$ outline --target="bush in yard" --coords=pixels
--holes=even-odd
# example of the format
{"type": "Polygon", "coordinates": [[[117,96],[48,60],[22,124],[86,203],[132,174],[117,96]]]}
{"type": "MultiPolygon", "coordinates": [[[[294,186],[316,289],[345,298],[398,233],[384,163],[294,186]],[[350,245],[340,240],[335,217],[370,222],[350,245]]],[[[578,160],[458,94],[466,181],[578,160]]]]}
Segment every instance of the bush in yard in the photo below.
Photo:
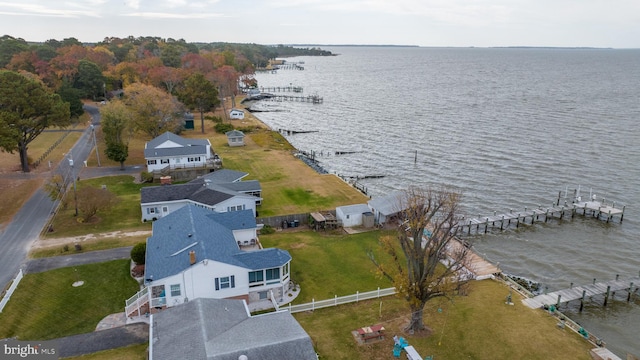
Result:
{"type": "Polygon", "coordinates": [[[141,177],[141,182],[146,183],[153,183],[153,173],[144,171],[142,171],[140,175],[141,177]]]}
{"type": "Polygon", "coordinates": [[[223,121],[223,119],[221,117],[217,116],[205,116],[205,119],[209,120],[217,124],[224,122],[223,121]]]}
{"type": "Polygon", "coordinates": [[[219,123],[214,126],[216,132],[221,134],[225,134],[226,132],[234,130],[234,129],[233,125],[226,123],[219,123]]]}
{"type": "Polygon", "coordinates": [[[273,234],[275,231],[275,229],[269,225],[263,225],[265,226],[261,229],[260,230],[260,234],[265,235],[269,234],[273,234]]]}
{"type": "Polygon", "coordinates": [[[145,264],[146,246],[146,243],[138,243],[132,248],[131,253],[132,262],[133,260],[136,265],[140,265],[145,264]]]}

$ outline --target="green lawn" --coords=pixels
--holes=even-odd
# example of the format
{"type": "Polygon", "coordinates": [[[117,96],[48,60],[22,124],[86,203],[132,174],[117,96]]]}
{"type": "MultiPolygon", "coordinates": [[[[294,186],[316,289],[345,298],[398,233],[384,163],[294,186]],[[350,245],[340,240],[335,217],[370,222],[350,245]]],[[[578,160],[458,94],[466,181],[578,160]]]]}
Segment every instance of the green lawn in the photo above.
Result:
{"type": "Polygon", "coordinates": [[[110,314],[124,311],[125,300],[137,292],[140,286],[129,275],[129,260],[118,260],[103,263],[63,268],[41,273],[27,274],[21,281],[16,291],[0,316],[0,338],[16,337],[20,340],[45,340],[93,331],[100,320],[110,314]],[[77,287],[71,285],[78,280],[84,281],[84,285],[77,287]]]}
{"type": "Polygon", "coordinates": [[[284,231],[268,235],[261,235],[260,240],[264,247],[277,247],[289,251],[292,257],[291,268],[291,279],[301,285],[301,291],[294,303],[303,303],[332,298],[336,295],[341,296],[354,294],[358,291],[362,292],[391,287],[391,283],[387,280],[376,276],[375,267],[367,255],[367,250],[372,249],[376,250],[378,239],[382,232],[374,231],[350,235],[340,232],[329,233],[309,231],[295,232],[288,232],[284,231]]]}
{"type": "Polygon", "coordinates": [[[72,190],[66,194],[69,198],[66,208],[60,207],[53,221],[54,232],[45,233],[45,237],[54,237],[77,236],[92,233],[101,233],[119,230],[151,230],[151,223],[142,223],[140,209],[140,189],[151,184],[136,184],[132,176],[123,175],[83,180],[77,183],[78,189],[87,186],[99,188],[103,185],[118,197],[119,201],[115,206],[106,211],[99,211],[93,220],[86,222],[78,222],[82,215],[74,217],[75,210],[72,190]]]}
{"type": "Polygon", "coordinates": [[[393,335],[403,336],[423,357],[431,355],[438,360],[475,359],[480,360],[511,359],[546,360],[559,359],[587,360],[592,358],[588,355],[589,343],[567,328],[562,330],[556,327],[556,320],[540,310],[533,310],[526,307],[517,300],[513,306],[505,305],[504,299],[509,290],[501,283],[489,279],[472,283],[467,296],[457,296],[450,300],[439,298],[428,303],[425,309],[425,323],[432,330],[429,335],[410,335],[402,331],[409,318],[409,311],[406,302],[394,296],[308,312],[293,314],[309,334],[321,359],[392,359],[393,335]],[[374,324],[381,324],[385,327],[387,335],[383,341],[358,346],[350,331],[374,324]]]}

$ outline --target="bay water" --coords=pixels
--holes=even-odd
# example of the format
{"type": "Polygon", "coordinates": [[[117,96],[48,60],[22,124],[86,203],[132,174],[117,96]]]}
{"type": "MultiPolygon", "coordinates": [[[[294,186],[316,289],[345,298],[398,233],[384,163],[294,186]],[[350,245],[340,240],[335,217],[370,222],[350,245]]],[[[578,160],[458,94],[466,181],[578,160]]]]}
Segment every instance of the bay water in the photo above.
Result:
{"type": "MultiPolygon", "coordinates": [[[[301,86],[304,92],[290,95],[318,95],[324,101],[320,104],[284,101],[259,101],[251,106],[264,111],[254,115],[273,129],[311,132],[285,136],[298,150],[315,152],[321,166],[328,172],[344,176],[373,177],[359,180],[372,198],[412,186],[452,185],[463,194],[462,207],[467,218],[548,206],[561,194],[571,200],[574,189],[580,188],[583,199],[595,194],[599,200],[615,201],[617,208],[625,206],[624,221],[609,223],[579,216],[569,220],[553,221],[471,237],[476,251],[498,265],[504,272],[534,280],[550,291],[606,280],[640,276],[640,49],[463,48],[355,47],[326,47],[338,56],[287,58],[288,62],[300,63],[304,70],[284,70],[255,74],[260,87],[301,86]]],[[[626,292],[603,308],[603,297],[595,297],[579,312],[579,300],[562,305],[560,309],[606,343],[607,347],[623,358],[628,353],[640,356],[640,301],[626,302],[626,292]]]]}

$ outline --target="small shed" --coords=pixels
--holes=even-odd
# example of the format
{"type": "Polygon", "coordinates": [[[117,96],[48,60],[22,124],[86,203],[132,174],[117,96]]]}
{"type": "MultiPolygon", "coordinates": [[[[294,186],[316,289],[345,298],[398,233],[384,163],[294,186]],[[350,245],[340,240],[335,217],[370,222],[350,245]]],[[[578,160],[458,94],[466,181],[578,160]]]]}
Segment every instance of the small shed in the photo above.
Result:
{"type": "Polygon", "coordinates": [[[237,109],[233,108],[232,110],[231,108],[229,115],[230,115],[230,119],[244,119],[244,111],[240,109],[237,109]]]}
{"type": "Polygon", "coordinates": [[[228,145],[233,147],[238,146],[243,146],[245,145],[244,141],[244,137],[245,137],[244,133],[238,130],[233,130],[225,133],[227,137],[228,143],[228,145]]]}
{"type": "Polygon", "coordinates": [[[368,212],[370,213],[369,207],[365,204],[356,204],[352,205],[342,206],[336,208],[336,218],[341,221],[344,227],[350,227],[359,226],[363,225],[363,214],[368,212]]]}
{"type": "Polygon", "coordinates": [[[185,113],[184,118],[184,128],[187,129],[194,129],[194,115],[191,113],[185,113]]]}
{"type": "Polygon", "coordinates": [[[375,224],[382,225],[393,218],[406,209],[406,205],[404,203],[404,193],[401,191],[396,191],[384,196],[375,198],[368,201],[368,205],[371,211],[374,215],[375,224]]]}

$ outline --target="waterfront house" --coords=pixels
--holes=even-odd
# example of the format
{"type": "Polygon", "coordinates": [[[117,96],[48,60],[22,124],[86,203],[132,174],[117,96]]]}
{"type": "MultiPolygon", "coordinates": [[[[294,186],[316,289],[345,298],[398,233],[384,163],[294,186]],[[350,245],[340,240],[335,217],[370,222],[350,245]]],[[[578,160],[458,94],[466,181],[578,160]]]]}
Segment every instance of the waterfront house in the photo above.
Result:
{"type": "Polygon", "coordinates": [[[256,180],[240,181],[249,174],[247,173],[226,169],[222,169],[204,175],[184,184],[165,185],[141,188],[141,205],[142,221],[153,221],[168,215],[186,205],[191,204],[217,212],[222,212],[244,210],[251,210],[255,217],[257,213],[256,206],[261,204],[261,184],[256,180]]]}
{"type": "Polygon", "coordinates": [[[144,154],[147,165],[147,171],[150,172],[162,170],[166,168],[198,168],[210,166],[212,168],[216,156],[212,150],[210,141],[207,139],[190,139],[184,138],[170,132],[165,133],[153,139],[145,144],[144,154]]]}
{"type": "Polygon", "coordinates": [[[244,133],[238,130],[234,130],[224,133],[227,137],[228,145],[232,147],[239,146],[243,146],[245,145],[244,141],[244,137],[245,137],[244,133]]]}
{"type": "Polygon", "coordinates": [[[287,359],[318,360],[310,337],[290,313],[286,311],[281,311],[251,316],[245,303],[240,300],[208,299],[197,299],[151,316],[149,336],[149,360],[198,359],[227,360],[249,359],[276,360],[287,359]]]}
{"type": "Polygon", "coordinates": [[[262,249],[257,234],[258,227],[253,213],[248,210],[218,213],[190,204],[153,223],[152,236],[147,238],[143,289],[126,303],[126,316],[136,316],[177,305],[198,298],[226,298],[241,299],[249,303],[270,299],[279,302],[284,302],[290,281],[290,265],[291,257],[287,251],[275,248],[262,249]]]}
{"type": "Polygon", "coordinates": [[[240,109],[239,109],[234,108],[229,111],[230,119],[244,119],[244,111],[241,109],[240,109]]]}

